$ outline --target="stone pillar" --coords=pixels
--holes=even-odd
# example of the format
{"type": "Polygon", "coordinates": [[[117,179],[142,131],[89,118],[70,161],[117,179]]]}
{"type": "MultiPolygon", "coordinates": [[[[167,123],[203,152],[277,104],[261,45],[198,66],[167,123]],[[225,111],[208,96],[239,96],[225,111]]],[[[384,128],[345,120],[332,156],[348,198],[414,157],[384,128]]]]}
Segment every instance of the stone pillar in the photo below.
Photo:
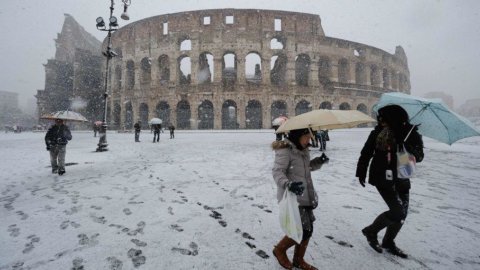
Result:
{"type": "Polygon", "coordinates": [[[365,63],[364,68],[365,84],[368,85],[373,85],[371,81],[371,66],[366,64],[365,63]]]}
{"type": "Polygon", "coordinates": [[[214,129],[221,129],[222,127],[222,105],[220,104],[217,106],[215,106],[217,104],[214,104],[214,124],[214,129]]]}
{"type": "Polygon", "coordinates": [[[339,82],[338,73],[339,68],[338,63],[338,59],[334,58],[335,59],[331,59],[330,64],[330,75],[329,77],[330,81],[335,82],[339,82]]]}
{"type": "Polygon", "coordinates": [[[352,61],[350,61],[348,66],[347,81],[348,83],[352,83],[352,84],[356,83],[356,62],[352,61]]]}
{"type": "Polygon", "coordinates": [[[308,85],[311,86],[319,86],[320,82],[319,84],[318,71],[318,63],[314,61],[311,61],[310,65],[309,76],[308,85]]]}
{"type": "Polygon", "coordinates": [[[237,57],[236,62],[237,63],[236,68],[237,80],[237,84],[244,84],[246,83],[245,64],[245,57],[239,56],[237,54],[236,59],[237,57]]]}
{"type": "Polygon", "coordinates": [[[239,127],[240,129],[244,129],[246,126],[246,122],[245,124],[246,118],[246,105],[243,101],[238,104],[237,105],[237,122],[239,123],[239,127]]]}
{"type": "Polygon", "coordinates": [[[261,68],[262,80],[262,84],[269,85],[271,84],[270,79],[270,62],[271,56],[266,57],[268,58],[263,58],[262,56],[261,63],[261,68]]]}
{"type": "Polygon", "coordinates": [[[190,56],[191,64],[191,85],[197,85],[198,83],[198,77],[197,79],[198,73],[198,56],[190,56]]]}
{"type": "Polygon", "coordinates": [[[219,57],[221,58],[214,58],[214,67],[213,82],[216,83],[221,83],[222,81],[222,68],[223,58],[219,57]]]}
{"type": "Polygon", "coordinates": [[[190,105],[191,116],[190,119],[190,129],[195,130],[199,129],[198,128],[198,113],[199,101],[196,99],[189,99],[188,101],[190,105]]]}
{"type": "Polygon", "coordinates": [[[266,103],[262,103],[263,115],[262,123],[262,127],[265,129],[270,129],[271,127],[271,108],[270,104],[267,99],[267,101],[264,102],[266,103]]]}

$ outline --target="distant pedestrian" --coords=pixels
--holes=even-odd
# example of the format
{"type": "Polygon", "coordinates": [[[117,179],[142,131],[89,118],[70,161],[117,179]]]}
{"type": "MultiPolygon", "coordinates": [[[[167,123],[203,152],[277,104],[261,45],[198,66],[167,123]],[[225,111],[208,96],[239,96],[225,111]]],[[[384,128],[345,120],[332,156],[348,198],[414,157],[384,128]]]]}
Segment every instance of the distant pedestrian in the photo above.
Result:
{"type": "Polygon", "coordinates": [[[141,130],[141,121],[139,121],[134,124],[135,136],[135,142],[140,142],[139,138],[141,130]]]}
{"type": "Polygon", "coordinates": [[[65,164],[66,146],[68,141],[72,139],[71,133],[68,127],[64,123],[62,119],[56,119],[54,125],[50,127],[46,134],[45,138],[46,148],[50,153],[50,158],[52,170],[52,173],[57,173],[62,176],[65,172],[65,164]]]}
{"type": "Polygon", "coordinates": [[[172,124],[170,124],[168,128],[169,128],[170,134],[170,139],[173,139],[174,137],[175,126],[172,124]]]}
{"type": "Polygon", "coordinates": [[[321,151],[325,151],[326,149],[326,143],[329,139],[328,130],[319,130],[316,135],[316,137],[318,141],[319,149],[321,151]]]}
{"type": "Polygon", "coordinates": [[[158,142],[159,142],[160,136],[161,124],[152,124],[152,128],[154,133],[153,142],[153,143],[158,142]]]}
{"type": "Polygon", "coordinates": [[[94,137],[98,136],[97,135],[98,130],[99,132],[99,126],[96,124],[93,125],[94,137]]]}
{"type": "Polygon", "coordinates": [[[272,126],[275,132],[276,136],[276,141],[280,141],[283,140],[284,134],[285,133],[276,133],[276,132],[279,127],[279,125],[274,125],[272,126]]]}

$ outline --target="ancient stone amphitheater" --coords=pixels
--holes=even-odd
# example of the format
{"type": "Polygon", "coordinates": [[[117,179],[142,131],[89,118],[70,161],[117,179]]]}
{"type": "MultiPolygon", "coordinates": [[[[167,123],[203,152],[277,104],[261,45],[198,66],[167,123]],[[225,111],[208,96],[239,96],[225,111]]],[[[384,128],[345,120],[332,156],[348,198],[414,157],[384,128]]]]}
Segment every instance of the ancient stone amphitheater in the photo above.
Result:
{"type": "Polygon", "coordinates": [[[111,61],[109,77],[109,116],[111,126],[118,128],[130,128],[139,119],[145,128],[149,118],[156,117],[163,119],[165,124],[171,123],[181,129],[244,129],[271,128],[271,120],[281,115],[292,116],[317,108],[340,109],[356,109],[371,115],[373,106],[382,93],[396,91],[410,93],[409,72],[406,55],[399,45],[395,50],[395,54],[364,44],[325,36],[319,15],[272,10],[234,9],[218,9],[185,12],[155,16],[126,25],[112,35],[112,47],[118,55],[111,61]]]}

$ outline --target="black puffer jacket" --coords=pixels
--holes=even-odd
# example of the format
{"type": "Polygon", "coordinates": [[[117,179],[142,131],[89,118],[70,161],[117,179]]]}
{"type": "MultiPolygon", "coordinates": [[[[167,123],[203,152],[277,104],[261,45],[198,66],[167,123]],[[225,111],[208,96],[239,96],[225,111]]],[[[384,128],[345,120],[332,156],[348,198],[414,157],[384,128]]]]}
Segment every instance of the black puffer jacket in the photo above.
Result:
{"type": "MultiPolygon", "coordinates": [[[[391,149],[391,161],[388,163],[387,155],[388,151],[379,150],[376,145],[377,137],[382,130],[382,126],[376,126],[374,130],[370,134],[361,152],[361,154],[357,164],[356,176],[360,178],[366,178],[367,170],[370,162],[369,177],[369,183],[375,186],[391,183],[393,181],[386,181],[386,170],[391,169],[395,180],[397,179],[397,170],[396,166],[397,162],[396,153],[396,149],[391,149]]],[[[404,145],[407,151],[415,156],[417,163],[422,161],[424,156],[423,149],[423,143],[421,135],[414,128],[404,145]]],[[[409,129],[404,131],[401,137],[405,138],[409,131],[409,129]]],[[[401,141],[400,144],[396,144],[401,147],[401,141]]]]}
{"type": "Polygon", "coordinates": [[[69,142],[68,141],[72,139],[72,137],[71,133],[69,129],[66,125],[52,125],[54,126],[50,127],[46,134],[45,138],[45,142],[47,146],[61,145],[65,145],[69,142]]]}

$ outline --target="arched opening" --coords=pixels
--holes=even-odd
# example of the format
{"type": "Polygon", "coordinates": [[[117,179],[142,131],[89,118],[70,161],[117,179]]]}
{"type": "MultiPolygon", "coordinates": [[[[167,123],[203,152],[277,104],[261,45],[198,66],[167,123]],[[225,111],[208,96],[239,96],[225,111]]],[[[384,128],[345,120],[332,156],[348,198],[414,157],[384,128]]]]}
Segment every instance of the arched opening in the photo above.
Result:
{"type": "Polygon", "coordinates": [[[139,115],[141,123],[141,127],[143,128],[147,128],[148,126],[148,120],[149,115],[148,110],[148,105],[144,103],[141,103],[139,109],[139,115]]]}
{"type": "Polygon", "coordinates": [[[170,108],[169,104],[165,101],[161,101],[157,104],[156,109],[156,117],[160,118],[163,122],[163,126],[166,126],[171,123],[170,120],[170,108]]]}
{"type": "Polygon", "coordinates": [[[389,73],[387,69],[383,69],[382,73],[383,83],[383,88],[388,89],[390,84],[390,82],[389,73]]]}
{"type": "Polygon", "coordinates": [[[179,85],[189,85],[191,82],[191,60],[189,56],[184,55],[179,57],[178,62],[179,85]]]}
{"type": "Polygon", "coordinates": [[[227,100],[223,103],[222,108],[222,129],[236,129],[238,128],[237,115],[237,107],[236,103],[232,100],[227,100]]]}
{"type": "Polygon", "coordinates": [[[301,100],[301,101],[297,103],[295,110],[295,115],[299,115],[310,111],[312,110],[312,107],[310,103],[309,102],[305,100],[301,100]]]}
{"type": "Polygon", "coordinates": [[[309,75],[310,69],[310,57],[305,54],[301,54],[296,57],[295,66],[295,78],[297,85],[302,86],[308,86],[309,75]]]}
{"type": "Polygon", "coordinates": [[[363,63],[357,62],[356,65],[355,69],[356,83],[359,84],[363,85],[366,84],[366,77],[365,66],[363,63]]]}
{"type": "Polygon", "coordinates": [[[344,102],[340,104],[339,109],[342,110],[350,110],[351,108],[350,104],[346,103],[348,102],[344,102]]]}
{"type": "Polygon", "coordinates": [[[116,66],[115,69],[115,84],[117,92],[120,91],[120,90],[122,86],[122,73],[121,66],[116,66]]]}
{"type": "Polygon", "coordinates": [[[125,106],[125,128],[128,129],[132,129],[133,127],[133,116],[134,118],[133,112],[133,108],[131,102],[127,102],[125,106]]]}
{"type": "Polygon", "coordinates": [[[151,80],[151,61],[149,58],[145,57],[141,60],[141,83],[144,84],[149,84],[151,80]]]}
{"type": "Polygon", "coordinates": [[[208,100],[204,100],[200,105],[198,108],[198,121],[199,121],[198,125],[198,129],[213,129],[214,125],[214,110],[212,102],[208,100]]]}
{"type": "Polygon", "coordinates": [[[233,87],[236,81],[237,77],[237,62],[236,55],[233,53],[228,53],[224,54],[223,58],[222,67],[222,82],[224,87],[233,87]]]}
{"type": "Polygon", "coordinates": [[[180,129],[190,129],[190,125],[191,113],[189,102],[185,100],[183,100],[178,102],[176,110],[177,118],[177,128],[180,129]]]}
{"type": "Polygon", "coordinates": [[[270,42],[270,49],[274,49],[272,50],[279,49],[284,49],[285,45],[284,40],[278,37],[274,37],[276,38],[272,38],[270,42]]]}
{"type": "Polygon", "coordinates": [[[183,51],[190,51],[192,47],[191,42],[191,40],[187,38],[186,39],[182,39],[184,40],[180,42],[180,50],[183,51]]]}
{"type": "Polygon", "coordinates": [[[330,61],[328,57],[321,57],[319,61],[318,78],[320,83],[324,84],[329,82],[330,81],[331,71],[331,66],[330,61]]]}
{"type": "Polygon", "coordinates": [[[340,83],[348,83],[349,77],[349,64],[347,60],[345,59],[341,59],[338,63],[338,79],[340,83]]]}
{"type": "Polygon", "coordinates": [[[262,70],[261,62],[261,58],[259,54],[257,53],[250,53],[246,56],[245,67],[245,77],[247,82],[250,83],[256,84],[260,84],[262,80],[262,75],[261,68],[262,70]]]}
{"type": "Polygon", "coordinates": [[[276,100],[278,101],[274,101],[271,106],[271,117],[270,121],[280,116],[288,116],[287,105],[285,101],[281,100],[276,100]]]}
{"type": "Polygon", "coordinates": [[[321,103],[319,107],[319,109],[326,109],[331,110],[332,108],[332,103],[327,101],[325,101],[321,103]]]}
{"type": "Polygon", "coordinates": [[[159,74],[160,84],[163,85],[167,85],[170,80],[170,64],[169,57],[166,55],[161,55],[158,59],[159,74]]]}
{"type": "Polygon", "coordinates": [[[280,54],[273,56],[271,59],[271,63],[270,80],[272,85],[280,86],[284,86],[285,85],[287,58],[284,54],[280,54]]]}
{"type": "Polygon", "coordinates": [[[121,116],[121,108],[120,104],[116,103],[114,104],[113,115],[113,123],[112,121],[111,125],[114,129],[118,129],[120,128],[121,116]]]}
{"type": "Polygon", "coordinates": [[[134,62],[132,60],[128,60],[126,66],[126,71],[127,89],[131,90],[134,88],[135,80],[134,62]]]}
{"type": "Polygon", "coordinates": [[[204,84],[213,82],[214,63],[212,54],[204,52],[205,53],[200,54],[199,59],[198,70],[197,79],[199,84],[204,84]]]}
{"type": "Polygon", "coordinates": [[[378,76],[379,78],[378,69],[376,65],[371,65],[370,70],[370,85],[375,86],[377,86],[379,82],[378,76]]]}
{"type": "Polygon", "coordinates": [[[257,100],[249,100],[247,104],[245,113],[246,119],[246,128],[249,129],[261,129],[263,124],[262,119],[262,107],[261,103],[257,100]]]}
{"type": "Polygon", "coordinates": [[[361,103],[357,105],[357,110],[362,112],[368,115],[368,110],[366,105],[362,103],[361,103]]]}

